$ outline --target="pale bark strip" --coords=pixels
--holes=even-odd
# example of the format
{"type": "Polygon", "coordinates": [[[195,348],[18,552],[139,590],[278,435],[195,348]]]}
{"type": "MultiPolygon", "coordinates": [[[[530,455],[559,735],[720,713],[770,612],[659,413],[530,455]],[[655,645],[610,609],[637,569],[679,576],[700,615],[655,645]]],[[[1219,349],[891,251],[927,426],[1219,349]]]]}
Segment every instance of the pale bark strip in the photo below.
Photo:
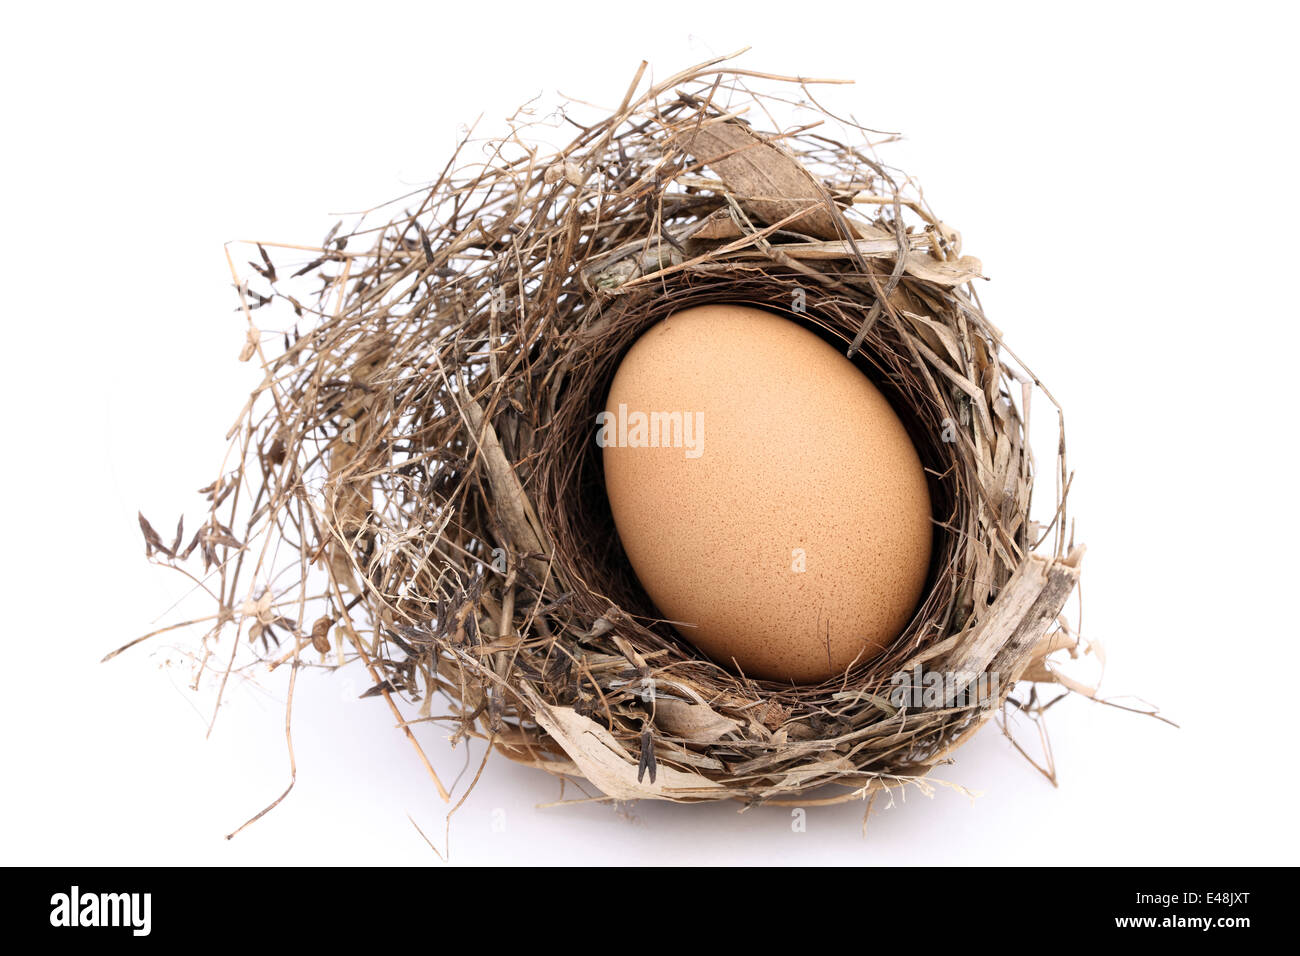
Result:
{"type": "Polygon", "coordinates": [[[1054,560],[1035,554],[1028,555],[1002,589],[987,615],[975,626],[973,634],[950,663],[949,669],[954,675],[951,689],[946,695],[945,703],[949,706],[982,674],[992,671],[1002,683],[1010,679],[1012,670],[1022,669],[1025,656],[1031,652],[1060,612],[1078,580],[1084,547],[1079,545],[1064,559],[1054,560]]]}
{"type": "Polygon", "coordinates": [[[608,797],[626,800],[653,798],[678,800],[696,798],[702,799],[717,798],[726,794],[724,786],[698,774],[683,772],[660,762],[653,784],[647,775],[638,783],[638,764],[606,728],[570,708],[549,706],[535,695],[531,704],[536,708],[533,717],[541,728],[562,747],[583,776],[608,797]]]}

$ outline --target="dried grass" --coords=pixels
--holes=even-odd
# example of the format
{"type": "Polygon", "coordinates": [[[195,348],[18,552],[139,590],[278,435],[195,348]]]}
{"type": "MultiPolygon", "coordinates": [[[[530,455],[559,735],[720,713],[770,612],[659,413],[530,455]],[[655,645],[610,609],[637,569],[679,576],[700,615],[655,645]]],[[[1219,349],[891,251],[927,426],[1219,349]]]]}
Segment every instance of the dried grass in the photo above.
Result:
{"type": "Polygon", "coordinates": [[[1046,654],[1078,643],[1060,613],[1078,578],[1081,551],[1069,538],[1064,427],[1054,461],[1055,507],[1045,528],[1028,519],[1036,467],[1025,437],[1032,395],[1050,393],[1010,354],[973,291],[981,268],[903,176],[877,161],[870,131],[825,113],[810,81],[739,71],[721,57],[642,90],[644,64],[614,114],[577,130],[570,145],[551,155],[529,145],[527,125],[472,156],[464,146],[435,183],[312,249],[258,243],[247,281],[234,272],[250,331],[244,356],[266,371],[230,436],[234,461],[207,490],[209,518],[189,543],[167,542],[141,518],[151,556],[178,567],[201,558],[217,608],[196,656],[200,671],[238,672],[239,633],[272,665],[361,661],[446,796],[412,729],[424,720],[448,725],[453,741],[476,736],[515,761],[590,781],[606,798],[783,802],[833,784],[829,803],[920,780],[998,710],[1021,675],[1054,681],[1046,654]],[[930,591],[909,627],[881,657],[817,687],[745,679],[705,659],[659,622],[621,552],[604,496],[593,422],[618,359],[640,332],[675,308],[721,300],[755,304],[812,324],[839,343],[889,395],[911,429],[929,474],[938,527],[930,591]],[[998,699],[925,709],[890,704],[890,675],[918,666],[966,675],[999,674],[998,699]],[[794,97],[808,123],[777,135],[758,130],[794,97]],[[296,315],[283,337],[258,330],[259,310],[290,307],[296,315]],[[271,256],[311,259],[288,277],[271,256]],[[420,702],[420,718],[403,720],[396,698],[420,702]]]}

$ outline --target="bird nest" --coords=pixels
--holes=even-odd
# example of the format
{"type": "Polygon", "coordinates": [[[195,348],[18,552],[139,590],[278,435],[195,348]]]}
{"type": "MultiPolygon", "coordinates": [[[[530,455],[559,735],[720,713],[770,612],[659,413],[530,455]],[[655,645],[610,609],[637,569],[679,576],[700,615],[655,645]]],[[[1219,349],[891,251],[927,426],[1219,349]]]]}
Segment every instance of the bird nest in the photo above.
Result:
{"type": "Polygon", "coordinates": [[[1028,514],[1037,469],[1026,436],[1032,395],[1050,393],[1009,351],[979,305],[980,262],[962,254],[960,234],[934,215],[907,178],[875,158],[883,137],[824,110],[810,80],[751,73],[721,59],[642,88],[644,63],[618,109],[595,123],[516,117],[509,135],[484,143],[468,137],[433,185],[329,235],[317,249],[260,243],[237,282],[249,330],[244,356],[266,372],[232,432],[235,463],[207,490],[208,518],[188,545],[167,542],[142,519],[150,554],[170,565],[202,560],[219,606],[195,659],[224,678],[238,669],[236,645],[274,666],[363,666],[446,796],[420,741],[426,723],[445,725],[454,744],[481,737],[490,752],[593,785],[605,798],[825,802],[864,798],[925,776],[986,721],[1013,706],[1034,713],[1033,701],[1009,697],[1017,682],[1061,680],[1047,655],[1079,643],[1061,610],[1078,580],[1080,555],[1067,522],[1063,430],[1053,466],[1055,501],[1038,524],[1028,514]],[[885,392],[909,430],[928,474],[936,528],[926,593],[910,624],[881,655],[817,686],[751,679],[704,657],[658,617],[623,555],[605,495],[595,423],[619,359],[643,330],[679,308],[723,301],[780,311],[837,344],[885,392]],[[576,129],[567,147],[544,152],[528,136],[540,127],[576,129]],[[778,111],[798,120],[774,131],[778,111]],[[285,315],[273,334],[264,314],[285,315]]]}

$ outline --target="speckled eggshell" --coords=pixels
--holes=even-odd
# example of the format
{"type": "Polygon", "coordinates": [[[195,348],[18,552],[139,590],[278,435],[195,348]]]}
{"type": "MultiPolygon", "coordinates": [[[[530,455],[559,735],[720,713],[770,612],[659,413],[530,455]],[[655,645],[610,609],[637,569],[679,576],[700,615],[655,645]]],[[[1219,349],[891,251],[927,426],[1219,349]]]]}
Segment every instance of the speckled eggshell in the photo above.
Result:
{"type": "Polygon", "coordinates": [[[684,638],[720,664],[753,677],[799,683],[822,682],[881,652],[905,628],[923,593],[931,551],[931,507],[922,463],[902,422],[879,390],[844,355],[811,331],[773,313],[740,305],[718,304],[683,309],[645,331],[624,357],[611,383],[601,444],[608,497],[623,549],[648,596],[684,638]],[[634,429],[636,412],[688,413],[703,427],[697,436],[661,427],[661,447],[642,447],[656,431],[634,429]],[[619,429],[619,405],[628,428],[619,429]]]}

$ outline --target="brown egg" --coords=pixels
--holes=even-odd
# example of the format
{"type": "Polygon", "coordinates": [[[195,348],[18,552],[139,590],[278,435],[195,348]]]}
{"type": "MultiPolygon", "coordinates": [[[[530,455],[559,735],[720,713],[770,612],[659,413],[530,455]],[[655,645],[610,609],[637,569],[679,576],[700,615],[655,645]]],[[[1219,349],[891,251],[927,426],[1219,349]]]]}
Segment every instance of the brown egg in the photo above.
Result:
{"type": "Polygon", "coordinates": [[[851,361],[813,332],[772,313],[739,305],[719,304],[684,309],[647,330],[628,351],[615,375],[598,429],[610,506],[624,550],[645,592],[685,639],[718,663],[753,677],[807,683],[829,679],[881,652],[905,627],[920,601],[930,560],[932,524],[926,477],[908,433],[885,397],[851,361]]]}

